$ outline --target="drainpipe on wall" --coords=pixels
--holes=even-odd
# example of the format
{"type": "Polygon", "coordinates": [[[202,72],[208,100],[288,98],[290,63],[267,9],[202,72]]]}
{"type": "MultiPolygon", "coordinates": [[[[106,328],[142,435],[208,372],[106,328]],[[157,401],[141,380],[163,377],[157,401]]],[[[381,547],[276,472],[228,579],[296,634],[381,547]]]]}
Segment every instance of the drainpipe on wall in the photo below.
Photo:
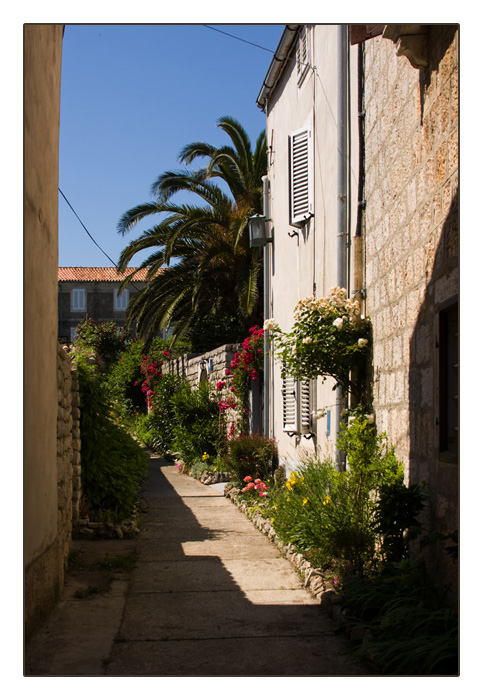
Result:
{"type": "MultiPolygon", "coordinates": [[[[338,25],[337,59],[338,77],[338,97],[337,142],[338,151],[337,198],[337,286],[347,289],[348,285],[348,205],[347,186],[348,168],[347,160],[348,154],[348,116],[347,112],[348,98],[348,30],[347,25],[338,25]]],[[[347,408],[347,396],[339,387],[336,391],[336,435],[338,435],[342,409],[347,408]]],[[[339,471],[345,471],[346,455],[336,447],[336,466],[339,471]]]]}
{"type": "MultiPolygon", "coordinates": [[[[270,430],[269,403],[270,394],[269,390],[270,384],[270,362],[268,333],[264,333],[264,366],[263,389],[263,435],[268,438],[270,430]]],[[[263,248],[263,272],[264,276],[263,285],[263,303],[264,321],[270,317],[269,298],[270,270],[270,261],[271,243],[267,243],[263,248]]],[[[263,188],[263,215],[267,221],[267,225],[271,226],[269,206],[269,193],[270,185],[268,176],[262,176],[263,188]]]]}

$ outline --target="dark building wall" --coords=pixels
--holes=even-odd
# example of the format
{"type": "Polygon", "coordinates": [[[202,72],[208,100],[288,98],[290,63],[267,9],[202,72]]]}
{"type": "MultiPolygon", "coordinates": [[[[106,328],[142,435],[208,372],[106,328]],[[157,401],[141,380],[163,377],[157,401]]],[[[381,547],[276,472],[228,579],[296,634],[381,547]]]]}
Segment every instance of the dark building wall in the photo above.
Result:
{"type": "MultiPolygon", "coordinates": [[[[87,316],[98,323],[113,321],[119,326],[124,326],[126,314],[125,310],[116,310],[115,305],[115,292],[119,286],[119,282],[59,282],[59,337],[70,339],[70,330],[87,316]],[[84,289],[86,294],[86,310],[72,310],[72,293],[73,289],[84,289]]],[[[147,283],[137,281],[135,286],[129,285],[129,299],[133,298],[147,283]]]]}

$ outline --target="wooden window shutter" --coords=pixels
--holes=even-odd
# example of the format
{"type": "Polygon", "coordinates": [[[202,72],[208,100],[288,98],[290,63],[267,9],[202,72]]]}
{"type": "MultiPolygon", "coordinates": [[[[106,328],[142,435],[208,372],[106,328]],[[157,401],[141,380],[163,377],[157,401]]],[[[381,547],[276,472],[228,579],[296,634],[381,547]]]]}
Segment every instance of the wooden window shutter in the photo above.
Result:
{"type": "Polygon", "coordinates": [[[300,398],[300,432],[304,434],[312,432],[311,419],[311,382],[308,380],[302,380],[300,383],[300,388],[299,392],[300,398]]]}
{"type": "Polygon", "coordinates": [[[297,402],[296,381],[293,377],[287,376],[282,378],[282,394],[283,416],[283,432],[297,432],[297,402]]]}
{"type": "Polygon", "coordinates": [[[308,28],[304,26],[297,43],[296,55],[297,69],[297,82],[299,86],[302,83],[308,70],[311,61],[310,50],[310,37],[308,28]]]}
{"type": "Polygon", "coordinates": [[[301,226],[313,213],[313,188],[312,184],[313,180],[312,165],[312,129],[308,127],[291,134],[289,138],[290,172],[290,220],[291,224],[301,226]]]}

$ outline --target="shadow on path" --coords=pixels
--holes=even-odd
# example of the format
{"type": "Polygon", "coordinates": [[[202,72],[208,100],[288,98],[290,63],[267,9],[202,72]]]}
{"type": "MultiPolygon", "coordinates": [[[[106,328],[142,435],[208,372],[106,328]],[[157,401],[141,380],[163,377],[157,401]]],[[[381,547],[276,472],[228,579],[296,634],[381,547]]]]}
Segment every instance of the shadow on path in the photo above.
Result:
{"type": "Polygon", "coordinates": [[[311,594],[304,590],[299,577],[279,552],[230,501],[214,489],[177,472],[175,468],[158,459],[151,459],[148,489],[149,508],[138,543],[139,567],[133,572],[123,620],[107,669],[107,675],[242,676],[297,676],[356,675],[361,673],[344,653],[344,641],[333,634],[332,624],[311,594]]]}
{"type": "Polygon", "coordinates": [[[178,474],[174,466],[159,458],[150,458],[146,496],[148,509],[141,522],[141,531],[136,540],[74,541],[74,548],[81,546],[92,560],[109,554],[137,552],[137,562],[134,571],[115,578],[109,591],[81,601],[73,595],[79,582],[75,571],[69,571],[61,601],[47,621],[27,645],[25,663],[27,676],[331,676],[369,676],[366,670],[353,662],[346,649],[344,639],[333,632],[333,624],[316,599],[304,588],[300,577],[275,546],[219,491],[185,475],[178,474]]]}

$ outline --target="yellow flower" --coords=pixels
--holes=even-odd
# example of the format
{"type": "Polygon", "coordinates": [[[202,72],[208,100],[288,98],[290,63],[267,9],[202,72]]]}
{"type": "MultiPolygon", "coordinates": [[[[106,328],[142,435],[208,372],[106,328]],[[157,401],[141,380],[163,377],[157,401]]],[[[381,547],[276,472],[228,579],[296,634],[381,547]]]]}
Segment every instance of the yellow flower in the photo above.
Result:
{"type": "Polygon", "coordinates": [[[286,484],[286,488],[290,491],[292,488],[292,483],[289,481],[287,481],[286,484]]]}
{"type": "Polygon", "coordinates": [[[271,519],[271,523],[274,523],[275,519],[275,518],[272,517],[271,519]]]}
{"type": "Polygon", "coordinates": [[[303,502],[303,506],[305,506],[308,501],[308,498],[304,498],[303,502]]]}

